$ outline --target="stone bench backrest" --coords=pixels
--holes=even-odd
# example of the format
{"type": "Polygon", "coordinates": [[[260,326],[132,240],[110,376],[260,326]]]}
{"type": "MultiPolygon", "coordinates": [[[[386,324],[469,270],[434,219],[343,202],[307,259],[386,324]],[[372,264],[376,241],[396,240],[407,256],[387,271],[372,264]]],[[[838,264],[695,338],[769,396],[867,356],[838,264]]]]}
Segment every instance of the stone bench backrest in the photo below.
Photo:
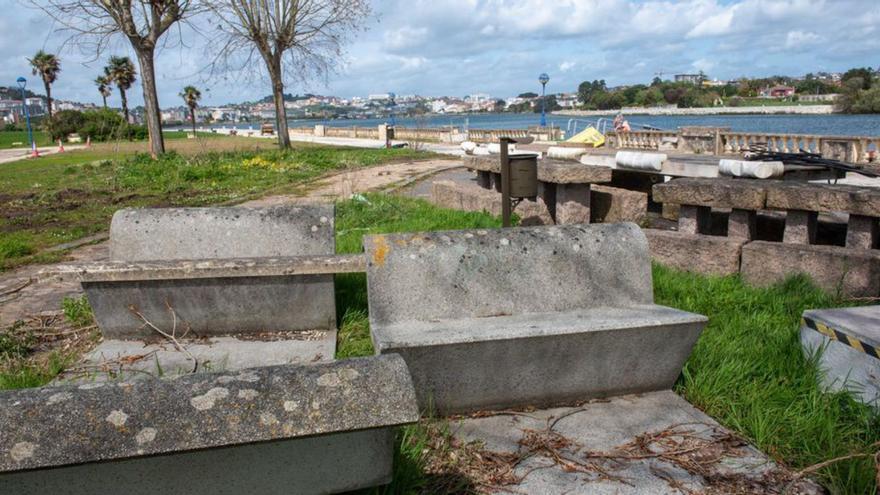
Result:
{"type": "Polygon", "coordinates": [[[23,470],[54,468],[78,464],[127,459],[387,427],[415,422],[419,417],[412,380],[403,358],[395,354],[320,364],[255,368],[233,372],[189,375],[172,380],[155,379],[128,384],[110,383],[28,389],[0,393],[0,475],[23,470]]]}
{"type": "Polygon", "coordinates": [[[142,261],[253,258],[335,254],[334,206],[329,204],[259,208],[235,207],[131,209],[118,210],[113,217],[110,230],[110,260],[115,261],[135,262],[142,261]]]}
{"type": "Polygon", "coordinates": [[[652,276],[646,237],[634,223],[580,225],[368,236],[364,241],[367,258],[368,292],[371,322],[382,324],[409,321],[427,321],[534,313],[549,313],[597,307],[622,307],[653,302],[652,276]]]}

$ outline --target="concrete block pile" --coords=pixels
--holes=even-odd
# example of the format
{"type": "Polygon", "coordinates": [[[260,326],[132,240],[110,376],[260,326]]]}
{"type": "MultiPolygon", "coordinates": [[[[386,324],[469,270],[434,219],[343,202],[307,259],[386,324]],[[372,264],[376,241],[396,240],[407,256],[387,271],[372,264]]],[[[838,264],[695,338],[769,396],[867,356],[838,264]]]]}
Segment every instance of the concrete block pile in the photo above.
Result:
{"type": "Polygon", "coordinates": [[[823,289],[848,296],[877,297],[880,293],[880,189],[853,186],[791,182],[724,179],[678,179],[654,186],[654,199],[659,202],[679,205],[678,234],[647,230],[655,258],[676,268],[712,274],[728,274],[740,272],[745,280],[756,285],[768,285],[796,273],[806,273],[823,289]],[[838,243],[829,237],[820,237],[820,216],[824,216],[832,227],[836,219],[845,218],[845,239],[838,243]],[[781,236],[760,227],[761,215],[785,218],[781,236]],[[713,209],[727,214],[726,230],[713,227],[713,209]]]}

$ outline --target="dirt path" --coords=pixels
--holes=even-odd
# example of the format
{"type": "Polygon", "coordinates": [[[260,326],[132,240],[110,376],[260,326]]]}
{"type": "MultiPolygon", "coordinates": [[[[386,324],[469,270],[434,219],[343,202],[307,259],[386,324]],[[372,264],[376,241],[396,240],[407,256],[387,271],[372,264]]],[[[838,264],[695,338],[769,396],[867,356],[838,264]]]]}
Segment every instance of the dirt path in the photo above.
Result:
{"type": "MultiPolygon", "coordinates": [[[[275,195],[243,203],[244,206],[271,206],[288,204],[318,199],[333,199],[346,198],[356,193],[383,190],[411,182],[423,176],[460,166],[460,162],[447,160],[430,160],[426,161],[395,163],[348,171],[314,181],[303,186],[300,194],[275,195]]],[[[78,282],[60,281],[50,278],[39,279],[39,272],[53,269],[51,265],[28,265],[0,275],[0,329],[7,327],[17,320],[58,311],[65,296],[77,297],[82,293],[78,282]]],[[[108,259],[108,243],[102,242],[70,250],[65,263],[74,262],[102,261],[108,259]]]]}

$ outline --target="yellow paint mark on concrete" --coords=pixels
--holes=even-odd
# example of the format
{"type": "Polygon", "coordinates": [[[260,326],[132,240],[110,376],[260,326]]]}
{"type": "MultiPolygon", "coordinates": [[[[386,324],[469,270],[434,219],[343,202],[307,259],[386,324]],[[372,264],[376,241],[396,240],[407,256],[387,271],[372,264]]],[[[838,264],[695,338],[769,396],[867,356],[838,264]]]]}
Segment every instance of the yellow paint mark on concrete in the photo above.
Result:
{"type": "Polygon", "coordinates": [[[387,242],[385,237],[379,237],[375,238],[375,249],[373,255],[373,263],[378,266],[383,266],[385,262],[385,258],[390,251],[390,248],[387,242]]]}

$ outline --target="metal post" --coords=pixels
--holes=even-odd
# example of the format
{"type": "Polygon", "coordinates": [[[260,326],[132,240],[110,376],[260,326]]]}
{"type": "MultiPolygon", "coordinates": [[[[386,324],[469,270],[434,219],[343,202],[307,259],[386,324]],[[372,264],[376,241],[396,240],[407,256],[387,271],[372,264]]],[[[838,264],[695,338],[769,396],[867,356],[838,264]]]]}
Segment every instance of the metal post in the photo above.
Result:
{"type": "Polygon", "coordinates": [[[22,99],[22,103],[24,111],[26,118],[26,123],[28,134],[28,138],[30,142],[32,149],[35,149],[35,144],[33,136],[31,124],[29,116],[29,110],[26,101],[25,87],[22,84],[21,89],[22,99]]]}
{"type": "Polygon", "coordinates": [[[516,142],[511,139],[503,136],[500,140],[500,170],[502,190],[502,223],[503,227],[511,227],[511,209],[510,186],[510,166],[508,150],[508,146],[510,142],[516,142]]]}
{"type": "Polygon", "coordinates": [[[541,127],[546,127],[546,116],[545,112],[546,106],[545,95],[546,83],[542,83],[542,100],[541,119],[540,123],[541,127]]]}

